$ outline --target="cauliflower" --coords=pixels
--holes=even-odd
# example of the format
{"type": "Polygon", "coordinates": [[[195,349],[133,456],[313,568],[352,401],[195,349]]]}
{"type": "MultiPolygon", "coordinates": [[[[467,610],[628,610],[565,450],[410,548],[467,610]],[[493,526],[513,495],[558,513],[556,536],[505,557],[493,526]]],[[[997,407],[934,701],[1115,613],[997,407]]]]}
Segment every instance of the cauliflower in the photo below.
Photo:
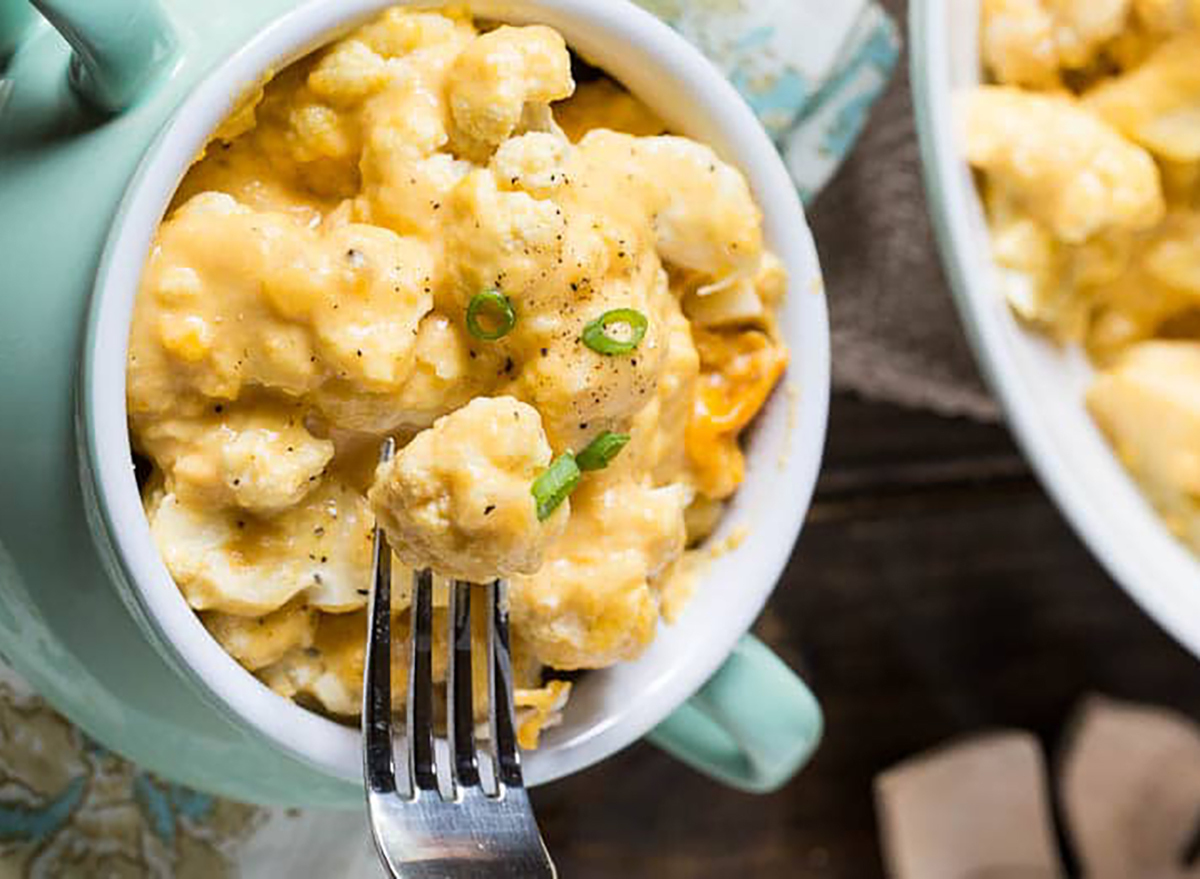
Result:
{"type": "Polygon", "coordinates": [[[463,50],[449,72],[446,86],[450,110],[465,151],[476,156],[488,153],[516,132],[531,110],[544,109],[552,102],[570,97],[574,89],[569,55],[563,38],[554,30],[542,26],[520,27],[503,26],[482,35],[463,50]]]}
{"type": "Polygon", "coordinates": [[[724,162],[709,147],[684,138],[666,136],[641,138],[600,129],[587,134],[577,145],[585,172],[602,179],[618,167],[626,170],[626,181],[622,185],[624,195],[651,221],[656,247],[663,260],[681,268],[701,272],[717,283],[740,277],[755,271],[763,250],[762,217],[743,174],[724,162]]]}
{"type": "Polygon", "coordinates": [[[1107,81],[1090,91],[1084,98],[1084,107],[1104,120],[1133,141],[1160,156],[1178,162],[1200,161],[1200,72],[1196,60],[1200,55],[1200,33],[1190,33],[1164,44],[1142,64],[1130,72],[1107,81]]]}
{"type": "Polygon", "coordinates": [[[967,158],[973,166],[987,173],[989,185],[998,187],[1065,242],[1078,243],[1098,233],[1115,230],[1145,230],[1161,220],[1165,211],[1159,175],[1152,158],[1071,98],[1055,95],[1039,95],[1005,87],[982,87],[969,94],[964,110],[967,158]]]}
{"type": "Polygon", "coordinates": [[[168,570],[193,608],[249,616],[267,615],[300,596],[310,607],[333,612],[344,612],[365,606],[370,571],[373,518],[363,494],[335,479],[328,478],[300,504],[272,518],[255,517],[241,511],[217,509],[203,504],[187,503],[174,494],[158,490],[151,493],[146,504],[151,533],[162,554],[168,570]]]}
{"type": "Polygon", "coordinates": [[[276,662],[290,651],[312,648],[317,625],[317,615],[314,609],[298,604],[287,606],[267,615],[256,617],[237,616],[216,612],[204,613],[202,617],[205,626],[221,646],[236,660],[250,670],[258,670],[276,662]]]}
{"type": "Polygon", "coordinates": [[[168,490],[187,502],[239,508],[262,516],[280,512],[300,503],[315,486],[334,455],[333,442],[315,437],[305,428],[302,408],[265,404],[254,406],[216,404],[208,414],[198,419],[171,419],[150,423],[139,435],[139,445],[164,472],[168,490]]]}
{"type": "Polygon", "coordinates": [[[596,483],[576,493],[578,498],[564,537],[553,546],[542,569],[534,576],[514,577],[510,585],[510,621],[541,663],[560,669],[600,668],[637,657],[654,636],[659,614],[654,579],[682,554],[685,539],[684,512],[691,494],[679,487],[656,488],[626,479],[615,484],[596,483]]]}
{"type": "Polygon", "coordinates": [[[1200,550],[1200,433],[1200,343],[1188,341],[1153,341],[1135,345],[1112,367],[1102,372],[1087,395],[1089,410],[1111,442],[1122,461],[1139,481],[1165,518],[1168,528],[1200,550]]]}
{"type": "Polygon", "coordinates": [[[531,490],[534,480],[549,466],[552,454],[536,410],[510,397],[477,398],[419,434],[390,461],[380,465],[368,497],[395,553],[407,564],[466,581],[486,582],[518,573],[533,573],[541,566],[545,549],[565,527],[569,511],[569,501],[542,522],[531,490]]]}
{"type": "Polygon", "coordinates": [[[982,49],[985,63],[1001,83],[1040,87],[1054,86],[1058,81],[1059,68],[1083,69],[1093,62],[1104,45],[1123,31],[1129,15],[1130,0],[983,0],[982,49]]]}
{"type": "Polygon", "coordinates": [[[132,415],[172,413],[181,396],[195,395],[222,400],[235,400],[247,386],[269,387],[294,397],[316,389],[328,378],[355,379],[368,390],[396,389],[407,376],[419,321],[430,310],[432,262],[427,246],[376,227],[348,225],[326,230],[306,228],[287,215],[252,211],[226,195],[212,193],[194,197],[161,226],[134,311],[127,391],[132,415]]]}

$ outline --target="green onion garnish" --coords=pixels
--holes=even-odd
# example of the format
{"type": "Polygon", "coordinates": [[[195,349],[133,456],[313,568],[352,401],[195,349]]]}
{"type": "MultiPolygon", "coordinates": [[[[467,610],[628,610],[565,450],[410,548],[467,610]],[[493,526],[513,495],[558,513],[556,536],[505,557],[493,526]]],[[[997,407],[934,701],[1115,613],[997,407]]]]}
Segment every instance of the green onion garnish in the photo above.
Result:
{"type": "Polygon", "coordinates": [[[630,440],[630,436],[606,431],[597,437],[576,456],[576,464],[581,471],[592,471],[605,469],[630,440]]]}
{"type": "Polygon", "coordinates": [[[590,348],[598,353],[610,356],[629,353],[636,349],[644,337],[648,327],[648,319],[640,312],[630,308],[622,308],[606,312],[585,327],[582,334],[582,341],[590,348]],[[627,339],[614,338],[608,331],[611,326],[628,326],[629,332],[627,339]]]}
{"type": "Polygon", "coordinates": [[[473,336],[486,341],[494,341],[508,334],[516,324],[516,313],[511,303],[507,297],[495,290],[488,290],[474,296],[468,306],[466,314],[466,327],[473,336]],[[480,322],[481,316],[485,318],[486,326],[480,322]]]}
{"type": "Polygon", "coordinates": [[[554,511],[571,493],[580,482],[581,472],[572,453],[568,451],[559,456],[533,483],[531,490],[537,504],[537,515],[540,522],[546,520],[554,511]]]}

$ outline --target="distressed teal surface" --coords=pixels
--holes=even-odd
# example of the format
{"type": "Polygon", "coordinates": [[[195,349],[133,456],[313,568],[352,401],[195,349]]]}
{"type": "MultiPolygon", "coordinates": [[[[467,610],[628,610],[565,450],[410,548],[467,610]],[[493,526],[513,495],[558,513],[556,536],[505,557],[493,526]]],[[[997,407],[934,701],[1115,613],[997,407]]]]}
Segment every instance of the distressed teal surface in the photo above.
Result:
{"type": "Polygon", "coordinates": [[[706,54],[738,88],[778,144],[799,191],[806,203],[816,196],[840,166],[860,134],[872,108],[889,81],[899,57],[900,35],[894,23],[876,3],[860,0],[636,0],[672,25],[706,54]]]}

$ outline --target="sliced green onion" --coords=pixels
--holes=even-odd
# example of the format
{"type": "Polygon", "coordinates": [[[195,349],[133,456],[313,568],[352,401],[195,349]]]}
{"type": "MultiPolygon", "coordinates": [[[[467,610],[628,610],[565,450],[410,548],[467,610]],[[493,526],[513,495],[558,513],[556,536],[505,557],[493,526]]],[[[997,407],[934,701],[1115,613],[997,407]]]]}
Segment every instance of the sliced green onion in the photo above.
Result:
{"type": "Polygon", "coordinates": [[[581,471],[592,471],[605,469],[630,440],[630,436],[606,431],[597,437],[576,456],[576,464],[581,471]]]}
{"type": "Polygon", "coordinates": [[[488,290],[474,296],[468,306],[466,314],[466,327],[473,336],[486,341],[494,341],[508,334],[516,324],[516,313],[511,303],[507,297],[495,290],[488,290]],[[480,317],[485,317],[486,326],[480,322],[480,317]]]}
{"type": "Polygon", "coordinates": [[[648,326],[648,319],[639,311],[629,308],[622,308],[606,312],[585,327],[582,334],[582,341],[590,348],[598,353],[610,356],[629,353],[635,350],[645,336],[648,326]],[[629,337],[625,339],[614,338],[608,331],[610,327],[623,325],[629,327],[629,337]]]}
{"type": "Polygon", "coordinates": [[[572,453],[568,451],[562,454],[533,482],[531,490],[537,504],[537,515],[540,522],[546,520],[562,502],[569,496],[579,483],[581,476],[581,472],[572,453]]]}

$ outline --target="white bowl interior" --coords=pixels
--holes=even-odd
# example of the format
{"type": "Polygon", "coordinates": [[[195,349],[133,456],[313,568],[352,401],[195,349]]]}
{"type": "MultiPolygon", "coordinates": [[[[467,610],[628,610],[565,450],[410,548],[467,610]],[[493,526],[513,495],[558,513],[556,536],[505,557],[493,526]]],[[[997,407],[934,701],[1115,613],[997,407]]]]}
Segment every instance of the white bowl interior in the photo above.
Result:
{"type": "Polygon", "coordinates": [[[961,314],[982,367],[1032,465],[1073,526],[1112,575],[1147,612],[1194,653],[1200,656],[1200,561],[1169,533],[1122,466],[1085,409],[1084,395],[1092,380],[1092,370],[1081,350],[1056,346],[1019,323],[1002,298],[982,205],[958,140],[953,95],[977,85],[982,74],[978,49],[979,0],[923,0],[913,7],[913,79],[930,199],[946,265],[961,314]]]}
{"type": "MultiPolygon", "coordinates": [[[[777,393],[754,432],[747,480],[721,530],[746,525],[749,533],[740,548],[713,563],[681,621],[663,632],[640,660],[587,676],[577,687],[564,721],[526,761],[527,781],[535,784],[565,775],[598,761],[644,735],[711,676],[760,611],[788,559],[811,498],[824,441],[829,382],[827,318],[816,253],[796,193],[775,150],[748,108],[714,68],[669,28],[625,0],[483,0],[472,5],[478,14],[515,23],[540,22],[557,27],[577,50],[618,77],[677,130],[707,142],[746,172],[765,215],[768,241],[791,272],[790,292],[780,323],[794,354],[787,389],[777,393]]],[[[208,634],[172,582],[151,539],[131,471],[124,396],[124,362],[136,286],[153,232],[191,158],[230,108],[231,99],[244,83],[326,41],[328,35],[392,3],[382,0],[314,0],[275,23],[227,61],[190,96],[147,155],[125,201],[101,267],[95,299],[95,338],[86,383],[95,475],[116,546],[139,606],[174,659],[202,688],[216,705],[330,775],[360,779],[359,734],[278,697],[228,657],[208,634]]]]}

